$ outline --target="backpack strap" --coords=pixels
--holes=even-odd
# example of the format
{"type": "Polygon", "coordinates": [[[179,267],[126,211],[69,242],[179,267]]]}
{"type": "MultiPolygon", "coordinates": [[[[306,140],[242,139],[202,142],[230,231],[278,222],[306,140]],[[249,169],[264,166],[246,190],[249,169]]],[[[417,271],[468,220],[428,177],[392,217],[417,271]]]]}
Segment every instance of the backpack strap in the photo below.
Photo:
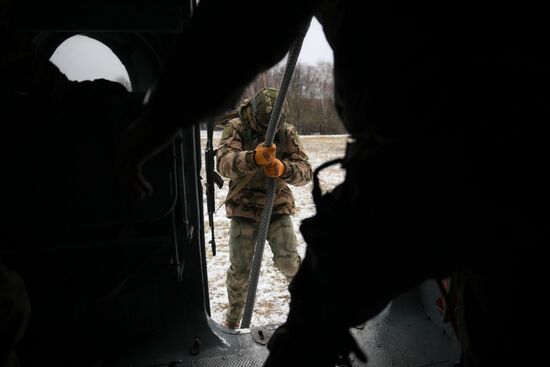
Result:
{"type": "Polygon", "coordinates": [[[239,117],[238,111],[236,109],[227,112],[223,114],[219,115],[214,118],[214,122],[215,126],[224,128],[229,121],[238,117],[239,117]]]}
{"type": "MultiPolygon", "coordinates": [[[[248,146],[253,145],[253,140],[251,128],[249,126],[245,126],[245,122],[239,118],[234,118],[226,122],[227,124],[234,128],[238,132],[241,137],[242,142],[244,150],[250,150],[256,148],[254,147],[251,148],[248,146]]],[[[228,195],[224,201],[216,210],[217,211],[245,187],[252,179],[256,173],[256,169],[246,175],[242,179],[235,187],[232,192],[228,195]]]]}
{"type": "Polygon", "coordinates": [[[235,187],[232,192],[228,195],[224,201],[216,210],[217,211],[245,187],[252,179],[255,175],[256,174],[256,170],[255,170],[246,175],[235,187]]]}

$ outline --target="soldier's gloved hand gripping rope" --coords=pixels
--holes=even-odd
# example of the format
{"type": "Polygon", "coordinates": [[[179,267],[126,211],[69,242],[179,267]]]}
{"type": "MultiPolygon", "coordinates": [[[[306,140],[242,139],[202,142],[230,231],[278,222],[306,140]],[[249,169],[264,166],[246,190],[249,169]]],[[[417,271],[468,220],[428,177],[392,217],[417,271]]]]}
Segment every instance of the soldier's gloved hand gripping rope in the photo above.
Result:
{"type": "Polygon", "coordinates": [[[271,146],[267,146],[263,143],[260,143],[254,150],[254,162],[260,166],[268,166],[272,164],[275,159],[276,149],[276,144],[271,144],[271,146]]]}
{"type": "Polygon", "coordinates": [[[275,159],[272,163],[268,165],[263,167],[264,173],[267,177],[275,178],[279,177],[285,173],[285,167],[283,163],[278,159],[275,159]]]}
{"type": "Polygon", "coordinates": [[[277,178],[284,174],[285,170],[285,166],[279,159],[275,158],[276,150],[276,145],[272,144],[268,148],[264,143],[260,143],[254,151],[254,161],[260,166],[262,166],[265,175],[272,178],[277,178]]]}

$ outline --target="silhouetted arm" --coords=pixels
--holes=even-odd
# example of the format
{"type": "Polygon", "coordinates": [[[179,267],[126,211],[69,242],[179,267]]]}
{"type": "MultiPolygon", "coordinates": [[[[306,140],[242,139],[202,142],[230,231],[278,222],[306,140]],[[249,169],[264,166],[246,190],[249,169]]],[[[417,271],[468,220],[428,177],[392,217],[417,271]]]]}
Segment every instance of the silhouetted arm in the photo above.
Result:
{"type": "Polygon", "coordinates": [[[149,111],[132,125],[122,138],[117,159],[117,169],[123,185],[135,189],[143,196],[152,192],[152,188],[142,175],[141,170],[143,164],[171,143],[180,128],[197,123],[234,105],[245,87],[258,74],[274,65],[284,57],[299,31],[309,20],[313,12],[313,1],[284,0],[274,3],[249,0],[234,1],[216,0],[202,0],[190,22],[185,29],[176,48],[166,64],[158,87],[152,98],[149,111]]]}
{"type": "Polygon", "coordinates": [[[219,113],[234,106],[246,86],[260,73],[270,68],[283,58],[299,31],[311,16],[312,10],[309,1],[291,0],[284,0],[273,3],[254,0],[231,1],[223,0],[204,0],[199,3],[197,9],[165,67],[158,89],[152,100],[152,121],[181,127],[196,123],[213,114],[219,113]]]}
{"type": "Polygon", "coordinates": [[[245,176],[258,169],[259,167],[255,162],[253,157],[254,151],[252,150],[245,150],[243,146],[242,139],[238,131],[232,126],[229,123],[224,129],[217,151],[217,170],[222,176],[233,179],[245,176]]]}
{"type": "Polygon", "coordinates": [[[296,186],[303,186],[310,182],[312,178],[312,168],[307,155],[304,150],[298,134],[295,127],[287,123],[287,151],[282,160],[285,167],[285,173],[280,177],[287,183],[296,186]]]}

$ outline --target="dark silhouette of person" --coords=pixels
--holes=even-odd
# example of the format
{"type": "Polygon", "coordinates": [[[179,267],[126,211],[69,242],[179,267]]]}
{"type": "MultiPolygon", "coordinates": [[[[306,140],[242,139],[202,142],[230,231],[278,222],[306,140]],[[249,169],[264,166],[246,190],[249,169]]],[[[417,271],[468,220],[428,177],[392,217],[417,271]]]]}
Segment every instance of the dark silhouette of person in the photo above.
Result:
{"type": "Polygon", "coordinates": [[[19,365],[18,359],[15,350],[17,344],[22,337],[28,324],[31,311],[29,301],[24,282],[18,274],[0,263],[0,362],[0,366],[5,367],[14,367],[19,365]]]}
{"type": "Polygon", "coordinates": [[[171,142],[179,129],[197,123],[234,105],[244,88],[257,75],[280,61],[311,16],[318,18],[334,53],[335,101],[340,118],[353,139],[344,158],[345,182],[323,197],[315,192],[317,214],[302,223],[301,230],[308,246],[303,265],[291,284],[291,305],[287,322],[277,330],[269,345],[271,351],[267,366],[334,366],[337,357],[354,349],[346,329],[375,316],[395,297],[427,279],[453,276],[459,288],[459,334],[466,366],[528,365],[539,358],[544,349],[535,346],[536,321],[521,319],[533,311],[529,298],[542,291],[543,244],[548,243],[549,182],[545,170],[548,159],[549,65],[544,47],[549,27],[541,4],[533,1],[507,4],[493,1],[452,3],[435,1],[415,2],[404,1],[286,0],[274,3],[202,0],[181,37],[180,44],[165,65],[164,75],[147,111],[127,133],[119,152],[118,169],[125,183],[145,195],[152,189],[141,173],[141,166],[171,142]],[[338,253],[329,250],[338,242],[338,253]]]}
{"type": "MultiPolygon", "coordinates": [[[[79,195],[70,195],[71,189],[76,192],[80,183],[86,189],[92,188],[97,191],[105,172],[112,172],[113,157],[106,161],[111,164],[103,170],[97,169],[106,166],[94,153],[100,151],[102,157],[108,156],[108,147],[96,147],[89,152],[82,149],[68,150],[67,146],[82,146],[86,140],[76,134],[84,130],[89,138],[103,126],[99,121],[115,125],[120,120],[127,92],[120,84],[102,79],[81,82],[71,81],[36,48],[31,33],[19,28],[12,10],[12,2],[1,0],[0,5],[0,107],[2,134],[3,199],[2,204],[3,220],[0,229],[2,240],[0,247],[0,367],[26,365],[30,357],[44,362],[55,349],[52,345],[58,342],[71,350],[66,341],[77,337],[66,334],[66,339],[58,338],[65,326],[55,316],[45,310],[49,300],[42,298],[31,273],[9,255],[11,249],[23,250],[34,245],[51,243],[53,238],[58,240],[65,235],[59,223],[67,224],[67,203],[79,195]],[[45,315],[57,330],[45,328],[37,332],[37,325],[41,325],[40,315],[45,315]],[[79,165],[80,169],[66,163],[71,159],[96,163],[95,165],[79,165]],[[44,165],[50,156],[58,158],[53,165],[44,165]],[[37,346],[35,357],[26,352],[29,347],[37,346]],[[37,199],[37,188],[42,188],[47,194],[37,199]],[[41,103],[17,101],[29,97],[41,103]],[[67,180],[63,173],[72,172],[73,180],[67,180]],[[52,197],[52,206],[43,203],[52,197]],[[31,341],[28,336],[27,326],[30,326],[31,341]],[[31,316],[31,299],[35,315],[31,316]],[[9,254],[4,259],[4,250],[9,254]]],[[[55,290],[66,285],[54,272],[44,274],[36,270],[36,277],[53,280],[48,296],[55,300],[55,290]]],[[[56,362],[62,365],[69,352],[56,357],[56,362]]],[[[101,133],[105,136],[105,128],[101,133]]]]}

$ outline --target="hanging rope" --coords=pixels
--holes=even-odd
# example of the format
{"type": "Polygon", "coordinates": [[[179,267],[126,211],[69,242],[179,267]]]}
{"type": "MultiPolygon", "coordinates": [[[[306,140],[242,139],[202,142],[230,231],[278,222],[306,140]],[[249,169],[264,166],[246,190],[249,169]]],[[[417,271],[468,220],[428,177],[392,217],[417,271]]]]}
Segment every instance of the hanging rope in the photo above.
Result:
{"type": "MultiPolygon", "coordinates": [[[[263,253],[273,207],[275,188],[275,179],[268,177],[266,184],[266,202],[263,210],[261,216],[257,240],[255,246],[253,260],[250,273],[249,286],[242,320],[241,324],[241,328],[249,328],[253,312],[256,296],[256,294],[263,253]]],[[[272,145],[281,118],[280,114],[292,77],[293,73],[303,42],[311,21],[311,18],[305,26],[292,46],[289,51],[285,70],[277,98],[272,112],[267,130],[264,144],[268,147],[272,145]]]]}

